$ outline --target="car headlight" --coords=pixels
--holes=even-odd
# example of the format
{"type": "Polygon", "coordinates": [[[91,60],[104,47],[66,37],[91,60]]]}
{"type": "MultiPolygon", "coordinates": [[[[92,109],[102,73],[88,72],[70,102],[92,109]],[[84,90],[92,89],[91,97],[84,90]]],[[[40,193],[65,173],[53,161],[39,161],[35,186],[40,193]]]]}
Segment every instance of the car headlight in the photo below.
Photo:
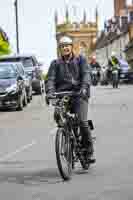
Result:
{"type": "Polygon", "coordinates": [[[16,92],[18,88],[17,85],[18,84],[14,84],[10,86],[11,87],[6,88],[6,92],[10,93],[11,92],[16,92]]]}

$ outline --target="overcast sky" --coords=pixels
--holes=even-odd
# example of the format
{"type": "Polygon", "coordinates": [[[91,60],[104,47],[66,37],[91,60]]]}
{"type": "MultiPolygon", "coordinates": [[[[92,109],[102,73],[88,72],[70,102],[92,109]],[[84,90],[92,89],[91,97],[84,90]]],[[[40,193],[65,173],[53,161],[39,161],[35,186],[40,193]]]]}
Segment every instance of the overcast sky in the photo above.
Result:
{"type": "MultiPolygon", "coordinates": [[[[18,0],[19,4],[19,28],[20,36],[19,34],[20,42],[20,46],[21,52],[30,53],[34,53],[48,66],[52,59],[56,57],[56,46],[55,35],[54,16],[54,12],[56,8],[59,14],[59,19],[61,23],[62,20],[65,13],[65,6],[68,2],[70,13],[70,15],[74,21],[75,19],[82,20],[83,10],[86,9],[88,21],[90,20],[94,20],[94,15],[96,4],[98,4],[98,7],[100,16],[99,21],[100,19],[100,28],[102,28],[104,19],[106,19],[113,15],[113,0],[73,0],[70,1],[68,0],[18,0]]],[[[15,25],[14,4],[14,0],[0,0],[0,25],[7,33],[10,39],[11,44],[14,52],[16,51],[15,36],[15,25]]]]}

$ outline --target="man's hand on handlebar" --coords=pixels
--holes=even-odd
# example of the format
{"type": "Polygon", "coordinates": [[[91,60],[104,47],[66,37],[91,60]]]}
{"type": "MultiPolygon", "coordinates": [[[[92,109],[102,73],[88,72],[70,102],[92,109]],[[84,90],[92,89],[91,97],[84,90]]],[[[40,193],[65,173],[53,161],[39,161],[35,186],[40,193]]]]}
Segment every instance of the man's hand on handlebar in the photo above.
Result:
{"type": "Polygon", "coordinates": [[[80,91],[80,92],[65,91],[61,92],[48,92],[45,98],[46,104],[49,105],[50,104],[50,100],[58,98],[60,98],[66,95],[67,96],[71,96],[75,97],[78,96],[84,99],[88,98],[87,97],[87,89],[86,88],[82,88],[80,91]]]}
{"type": "Polygon", "coordinates": [[[55,97],[55,95],[54,94],[50,92],[51,93],[47,93],[45,97],[45,101],[48,106],[50,103],[50,99],[54,99],[55,97]]]}
{"type": "Polygon", "coordinates": [[[55,97],[54,93],[49,93],[46,95],[49,100],[55,98],[55,97]]]}
{"type": "Polygon", "coordinates": [[[80,96],[84,99],[88,98],[87,97],[87,89],[86,88],[82,88],[80,91],[80,96]]]}

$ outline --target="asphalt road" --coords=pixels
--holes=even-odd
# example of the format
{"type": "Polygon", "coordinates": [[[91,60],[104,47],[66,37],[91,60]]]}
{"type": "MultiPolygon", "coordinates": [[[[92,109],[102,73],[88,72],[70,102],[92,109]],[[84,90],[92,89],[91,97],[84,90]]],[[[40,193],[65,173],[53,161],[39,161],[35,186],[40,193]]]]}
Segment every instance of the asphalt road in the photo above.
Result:
{"type": "Polygon", "coordinates": [[[0,199],[5,200],[81,200],[133,200],[133,159],[132,155],[133,149],[133,121],[132,117],[133,113],[133,86],[122,86],[118,89],[114,89],[110,86],[104,87],[99,86],[95,88],[92,88],[92,97],[90,101],[91,117],[94,121],[95,127],[93,134],[96,135],[96,153],[97,161],[96,165],[92,165],[87,174],[77,165],[76,169],[73,173],[72,181],[67,182],[63,182],[59,175],[55,158],[54,143],[56,127],[52,118],[52,107],[49,108],[45,106],[43,99],[39,96],[35,96],[31,104],[21,112],[10,111],[0,112],[0,199]]]}

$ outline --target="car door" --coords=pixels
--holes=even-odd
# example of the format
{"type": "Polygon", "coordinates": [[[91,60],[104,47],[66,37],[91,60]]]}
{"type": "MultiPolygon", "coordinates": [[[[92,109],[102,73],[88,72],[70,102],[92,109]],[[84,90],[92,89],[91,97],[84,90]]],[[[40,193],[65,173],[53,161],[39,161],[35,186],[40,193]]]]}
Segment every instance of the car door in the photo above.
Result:
{"type": "Polygon", "coordinates": [[[17,66],[20,73],[23,78],[25,86],[25,87],[29,87],[29,79],[25,72],[25,71],[22,64],[21,63],[17,63],[17,66]]]}
{"type": "Polygon", "coordinates": [[[13,66],[16,72],[17,76],[17,82],[19,89],[20,92],[22,92],[24,88],[24,81],[22,75],[21,75],[19,70],[16,64],[14,63],[12,63],[13,66]]]}

